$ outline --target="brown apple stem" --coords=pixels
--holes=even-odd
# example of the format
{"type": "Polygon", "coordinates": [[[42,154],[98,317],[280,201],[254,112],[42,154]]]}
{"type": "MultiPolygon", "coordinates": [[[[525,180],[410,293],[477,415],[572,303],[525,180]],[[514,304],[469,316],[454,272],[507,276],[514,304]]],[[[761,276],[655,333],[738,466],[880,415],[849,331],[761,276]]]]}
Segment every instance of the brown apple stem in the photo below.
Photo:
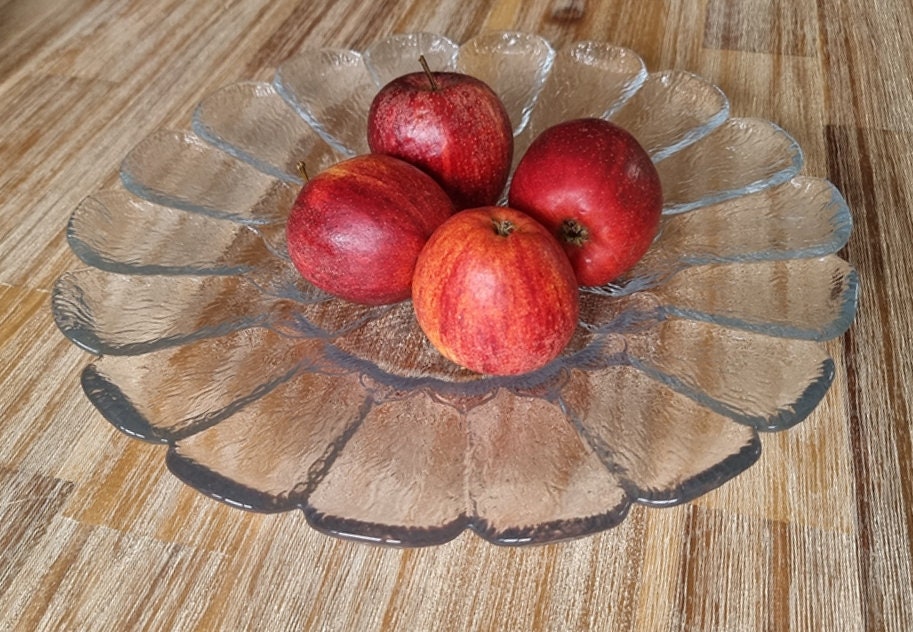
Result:
{"type": "Polygon", "coordinates": [[[419,61],[428,79],[431,86],[432,91],[437,91],[439,88],[437,83],[424,55],[419,55],[419,61]]]}
{"type": "Polygon", "coordinates": [[[589,233],[586,227],[573,219],[567,219],[560,225],[559,234],[563,241],[577,246],[581,246],[589,240],[589,233]]]}
{"type": "Polygon", "coordinates": [[[513,223],[508,220],[493,218],[492,221],[494,232],[501,237],[506,237],[514,231],[515,227],[513,223]]]}
{"type": "Polygon", "coordinates": [[[300,161],[296,163],[296,169],[298,174],[303,180],[306,184],[309,180],[309,178],[305,163],[304,161],[300,161]]]}

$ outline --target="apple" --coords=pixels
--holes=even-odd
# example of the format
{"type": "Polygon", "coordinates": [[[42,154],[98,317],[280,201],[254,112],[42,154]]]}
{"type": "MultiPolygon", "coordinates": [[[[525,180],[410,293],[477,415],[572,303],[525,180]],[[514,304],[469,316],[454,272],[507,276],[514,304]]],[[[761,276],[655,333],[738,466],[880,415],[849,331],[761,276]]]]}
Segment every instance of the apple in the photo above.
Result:
{"type": "Polygon", "coordinates": [[[448,359],[463,367],[479,373],[498,375],[513,375],[537,370],[556,358],[571,339],[578,322],[578,288],[571,265],[557,240],[540,223],[512,208],[489,206],[460,211],[443,223],[432,235],[419,255],[413,280],[412,299],[417,322],[436,349],[448,359]]]}
{"type": "Polygon", "coordinates": [[[659,229],[663,199],[659,175],[648,154],[631,134],[617,125],[602,119],[586,118],[567,121],[546,129],[532,142],[516,168],[509,191],[509,205],[529,214],[544,224],[564,246],[579,283],[584,286],[598,286],[611,282],[632,268],[648,250],[659,229]]]}
{"type": "Polygon", "coordinates": [[[316,286],[333,295],[355,303],[377,305],[397,302],[410,298],[413,270],[419,253],[429,237],[455,210],[449,197],[431,177],[416,167],[393,157],[367,154],[355,157],[333,165],[306,182],[296,199],[287,220],[286,235],[288,250],[291,260],[302,276],[316,286]]]}
{"type": "Polygon", "coordinates": [[[368,144],[372,152],[395,156],[421,168],[434,177],[449,194],[459,209],[495,204],[504,190],[509,174],[513,155],[513,137],[509,117],[501,100],[486,83],[469,75],[453,72],[432,72],[421,57],[425,70],[398,77],[382,87],[371,103],[367,125],[368,144]]]}

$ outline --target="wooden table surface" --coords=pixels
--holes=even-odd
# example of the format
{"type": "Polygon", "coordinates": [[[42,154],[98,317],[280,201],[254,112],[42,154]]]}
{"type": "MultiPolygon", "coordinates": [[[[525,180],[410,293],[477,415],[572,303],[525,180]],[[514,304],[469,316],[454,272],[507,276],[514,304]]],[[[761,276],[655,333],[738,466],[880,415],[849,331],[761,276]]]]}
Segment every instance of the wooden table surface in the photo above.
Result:
{"type": "Polygon", "coordinates": [[[0,630],[54,630],[912,630],[913,619],[913,440],[911,436],[913,305],[913,179],[913,5],[903,0],[637,0],[402,0],[213,0],[194,2],[171,0],[0,0],[0,630]],[[854,214],[854,234],[842,254],[857,267],[861,281],[859,315],[848,334],[827,344],[837,364],[837,378],[823,402],[805,422],[789,431],[764,436],[761,461],[739,478],[689,504],[664,510],[635,507],[621,527],[595,536],[553,545],[522,548],[495,547],[469,532],[440,547],[402,550],[336,540],[309,529],[299,512],[265,516],[231,509],[181,484],[164,468],[164,448],[133,440],[110,427],[80,392],[79,373],[89,357],[59,334],[49,312],[49,292],[61,272],[82,267],[67,247],[64,231],[68,216],[84,196],[116,184],[118,163],[130,148],[158,127],[187,128],[193,107],[203,95],[239,79],[269,79],[275,66],[305,46],[363,47],[388,33],[425,30],[462,42],[480,32],[503,28],[540,33],[557,45],[579,39],[605,40],[635,49],[651,70],[674,68],[692,71],[718,84],[731,99],[733,113],[771,119],[794,136],[806,153],[804,173],[830,179],[846,197],[854,214]]]}

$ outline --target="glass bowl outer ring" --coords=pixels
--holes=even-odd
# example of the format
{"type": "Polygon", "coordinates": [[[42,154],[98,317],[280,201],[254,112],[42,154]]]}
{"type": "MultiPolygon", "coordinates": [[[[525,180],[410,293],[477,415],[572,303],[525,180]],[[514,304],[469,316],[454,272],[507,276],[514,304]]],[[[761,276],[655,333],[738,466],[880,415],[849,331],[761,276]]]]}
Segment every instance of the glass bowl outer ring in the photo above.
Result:
{"type": "MultiPolygon", "coordinates": [[[[411,546],[438,543],[451,539],[467,528],[473,529],[484,537],[500,544],[522,544],[536,539],[517,534],[502,534],[497,538],[488,538],[484,521],[463,515],[434,535],[407,531],[397,535],[394,528],[364,523],[339,517],[322,516],[305,503],[294,503],[274,510],[285,511],[296,507],[303,510],[310,524],[316,529],[341,537],[411,546]]],[[[677,504],[690,500],[717,487],[751,466],[760,457],[760,441],[756,440],[740,454],[732,455],[725,465],[704,473],[688,483],[679,498],[653,498],[639,497],[635,489],[627,490],[633,502],[657,506],[677,504]]],[[[173,443],[168,452],[167,463],[169,468],[177,477],[206,494],[234,506],[250,509],[250,505],[263,503],[246,503],[229,494],[220,492],[238,488],[238,484],[213,473],[207,482],[206,475],[187,466],[187,462],[177,459],[173,443]]],[[[480,396],[499,388],[518,390],[532,389],[560,379],[560,374],[565,371],[564,363],[546,368],[532,379],[488,378],[473,383],[470,393],[480,396]]],[[[627,502],[623,509],[611,515],[582,521],[576,529],[564,524],[561,529],[561,537],[578,537],[616,526],[627,514],[628,506],[627,502]]],[[[331,358],[342,366],[358,371],[388,387],[396,386],[386,373],[371,369],[365,361],[329,344],[331,358]]],[[[453,385],[436,378],[405,378],[411,387],[446,396],[453,385]]],[[[558,525],[541,525],[541,535],[550,532],[554,537],[558,525]]],[[[108,418],[121,431],[127,431],[118,421],[108,418]]],[[[597,340],[578,353],[584,354],[597,340]]],[[[396,376],[394,380],[402,384],[403,377],[396,376]]],[[[465,384],[460,384],[461,394],[465,394],[465,384]]],[[[257,511],[269,511],[262,506],[257,511]]],[[[250,490],[254,496],[257,490],[250,490]]]]}

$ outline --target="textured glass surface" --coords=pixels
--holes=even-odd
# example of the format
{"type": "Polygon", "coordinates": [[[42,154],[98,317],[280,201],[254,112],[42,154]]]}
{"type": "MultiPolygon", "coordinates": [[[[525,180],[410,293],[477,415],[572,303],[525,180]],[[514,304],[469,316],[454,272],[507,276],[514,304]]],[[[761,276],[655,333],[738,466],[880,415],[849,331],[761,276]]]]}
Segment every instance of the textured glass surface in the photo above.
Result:
{"type": "Polygon", "coordinates": [[[620,108],[642,85],[647,77],[644,61],[631,50],[605,43],[588,41],[574,44],[557,51],[553,66],[542,87],[539,101],[541,106],[531,115],[531,131],[536,135],[547,127],[563,120],[587,116],[609,116],[620,108]]]}
{"type": "Polygon", "coordinates": [[[499,95],[511,119],[515,136],[525,128],[545,79],[550,71],[555,55],[554,50],[548,42],[539,36],[512,32],[501,32],[479,35],[466,42],[460,49],[458,70],[483,80],[499,95]]]}
{"type": "Polygon", "coordinates": [[[459,46],[445,37],[430,33],[409,33],[395,35],[379,41],[368,47],[364,53],[364,61],[377,87],[381,87],[390,81],[402,75],[421,71],[419,57],[424,56],[432,71],[456,71],[456,60],[459,50],[459,46]]]}
{"type": "Polygon", "coordinates": [[[260,83],[238,83],[224,88],[206,97],[196,108],[193,118],[193,131],[211,144],[249,163],[265,173],[298,186],[302,183],[296,168],[297,163],[303,161],[315,173],[339,161],[343,156],[338,153],[295,112],[291,110],[272,85],[260,83]]]}
{"type": "Polygon", "coordinates": [[[850,327],[856,310],[857,280],[854,268],[838,256],[853,226],[842,195],[826,180],[800,175],[802,152],[786,131],[765,120],[731,118],[725,94],[701,78],[679,71],[648,73],[636,53],[601,42],[578,42],[557,50],[539,36],[520,33],[486,33],[459,46],[436,34],[394,35],[361,51],[313,50],[282,63],[272,83],[241,82],[216,91],[198,105],[189,130],[156,131],[126,156],[120,168],[124,187],[91,195],[75,209],[66,232],[71,248],[88,267],[67,273],[56,283],[52,304],[54,319],[65,336],[97,356],[82,372],[83,390],[106,419],[131,436],[166,445],[169,469],[197,490],[234,506],[267,513],[300,509],[313,527],[338,536],[408,546],[443,543],[468,528],[496,544],[538,543],[580,536],[617,526],[633,503],[661,506],[687,502],[738,475],[761,457],[760,433],[786,429],[803,420],[821,401],[834,375],[824,343],[850,327]],[[660,234],[640,264],[613,285],[581,289],[580,327],[563,355],[536,373],[507,378],[476,375],[452,364],[435,351],[416,324],[410,302],[378,307],[356,306],[333,298],[304,282],[290,264],[284,244],[284,220],[301,182],[294,165],[303,159],[316,170],[365,149],[365,113],[378,86],[413,67],[421,54],[437,69],[460,69],[484,78],[507,101],[520,154],[535,132],[562,119],[583,115],[613,118],[642,140],[660,171],[667,201],[660,234]]]}

